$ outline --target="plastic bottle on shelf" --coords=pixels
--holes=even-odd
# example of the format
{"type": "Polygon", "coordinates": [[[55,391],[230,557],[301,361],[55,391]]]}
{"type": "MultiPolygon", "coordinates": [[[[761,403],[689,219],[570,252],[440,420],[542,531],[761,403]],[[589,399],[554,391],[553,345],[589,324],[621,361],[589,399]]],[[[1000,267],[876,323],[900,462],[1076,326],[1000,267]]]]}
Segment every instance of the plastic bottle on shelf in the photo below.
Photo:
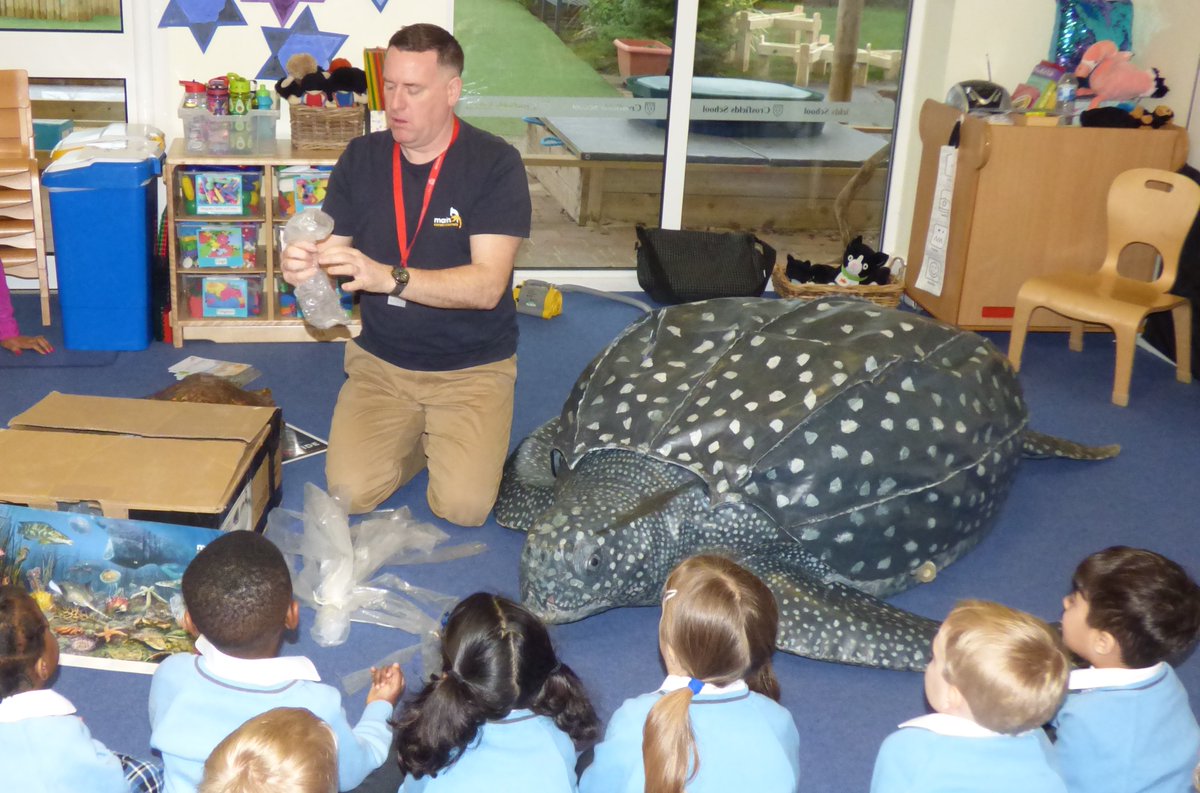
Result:
{"type": "MultiPolygon", "coordinates": [[[[295,287],[296,300],[306,322],[316,328],[325,329],[347,324],[348,320],[337,293],[329,277],[323,270],[319,270],[316,274],[295,287]]],[[[293,216],[283,228],[283,242],[285,247],[295,243],[305,241],[317,243],[327,238],[333,231],[334,223],[331,217],[319,209],[310,208],[293,216]]]]}

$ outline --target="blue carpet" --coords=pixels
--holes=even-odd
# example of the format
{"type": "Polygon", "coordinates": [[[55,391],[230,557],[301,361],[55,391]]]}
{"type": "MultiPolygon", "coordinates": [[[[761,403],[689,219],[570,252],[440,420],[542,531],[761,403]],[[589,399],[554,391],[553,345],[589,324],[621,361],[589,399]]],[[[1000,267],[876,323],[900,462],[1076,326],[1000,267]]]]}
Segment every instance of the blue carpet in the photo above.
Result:
{"type": "MultiPolygon", "coordinates": [[[[1113,365],[1112,337],[1088,335],[1084,353],[1069,353],[1063,334],[1032,334],[1027,344],[1022,375],[1035,429],[1089,443],[1122,443],[1122,455],[1109,462],[1024,461],[994,531],[969,555],[939,575],[934,583],[896,597],[895,604],[938,619],[963,597],[989,598],[1056,620],[1075,564],[1090,552],[1119,542],[1164,552],[1200,575],[1194,478],[1200,438],[1200,386],[1176,384],[1172,367],[1139,350],[1128,409],[1109,403],[1113,365]]],[[[339,344],[216,344],[193,341],[180,350],[156,342],[146,352],[122,353],[105,368],[10,368],[0,373],[0,424],[52,391],[139,397],[173,383],[167,367],[190,354],[254,364],[264,375],[250,387],[270,387],[287,421],[326,438],[341,375],[339,344]]],[[[803,790],[818,793],[866,791],[879,742],[900,722],[924,712],[922,675],[838,666],[782,655],[776,661],[785,703],[797,719],[802,741],[803,790]]],[[[513,443],[558,411],[580,369],[638,314],[634,309],[587,295],[568,293],[564,316],[548,321],[522,316],[513,443]]],[[[604,719],[626,698],[655,688],[663,675],[657,655],[656,608],[617,610],[552,630],[561,653],[588,685],[604,719]]],[[[145,756],[149,751],[145,705],[150,678],[136,675],[64,668],[55,688],[74,701],[96,736],[114,750],[145,756]]],[[[441,565],[400,568],[395,571],[414,583],[461,596],[483,588],[516,595],[518,558],[523,538],[490,522],[478,529],[447,528],[455,540],[486,542],[486,554],[441,565]]],[[[319,649],[305,633],[313,615],[304,609],[300,637],[286,652],[309,654],[327,680],[334,680],[416,640],[412,636],[372,626],[354,624],[347,645],[319,649]]],[[[298,510],[306,481],[324,485],[322,456],[285,466],[283,506],[298,510]]],[[[425,504],[422,475],[383,506],[409,505],[420,519],[433,520],[425,504]]],[[[1180,665],[1180,674],[1200,711],[1200,662],[1193,656],[1180,665]]],[[[36,300],[17,296],[18,312],[25,329],[35,328],[36,300]]],[[[361,694],[345,702],[352,719],[362,710],[361,694]]],[[[1008,334],[993,334],[993,341],[1006,349],[1008,334]]]]}

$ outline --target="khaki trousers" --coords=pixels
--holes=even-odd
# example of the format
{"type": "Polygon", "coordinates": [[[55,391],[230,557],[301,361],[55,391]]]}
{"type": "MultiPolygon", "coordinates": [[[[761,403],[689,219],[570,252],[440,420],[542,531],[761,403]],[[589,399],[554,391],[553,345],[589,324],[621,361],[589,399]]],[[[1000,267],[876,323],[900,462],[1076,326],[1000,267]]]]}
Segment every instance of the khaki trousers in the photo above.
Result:
{"type": "Polygon", "coordinates": [[[429,468],[428,502],[434,514],[458,525],[479,526],[485,521],[495,501],[510,439],[517,357],[472,368],[434,372],[408,370],[389,364],[349,341],[343,364],[348,378],[341,390],[334,410],[326,468],[328,491],[347,499],[352,513],[368,512],[384,501],[423,468],[429,468]]]}

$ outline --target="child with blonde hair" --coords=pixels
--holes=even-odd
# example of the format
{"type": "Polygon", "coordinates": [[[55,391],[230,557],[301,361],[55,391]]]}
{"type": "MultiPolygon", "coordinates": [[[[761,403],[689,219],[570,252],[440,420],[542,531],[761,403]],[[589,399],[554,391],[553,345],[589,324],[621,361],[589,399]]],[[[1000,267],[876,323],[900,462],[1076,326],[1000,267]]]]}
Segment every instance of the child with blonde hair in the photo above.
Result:
{"type": "Polygon", "coordinates": [[[398,768],[406,775],[400,793],[574,793],[577,750],[592,745],[598,733],[598,720],[582,684],[573,671],[556,656],[545,625],[528,610],[504,597],[480,592],[463,599],[449,614],[442,634],[442,670],[402,711],[395,725],[398,768]]]}
{"type": "Polygon", "coordinates": [[[683,561],[669,576],[665,586],[658,642],[668,675],[659,690],[626,701],[614,714],[592,763],[580,779],[580,793],[717,793],[743,789],[757,793],[792,793],[799,782],[799,736],[790,713],[777,702],[780,690],[771,665],[778,627],[778,608],[772,593],[759,579],[733,562],[718,556],[702,555],[683,561]]]}
{"type": "Polygon", "coordinates": [[[1116,545],[1087,557],[1074,573],[1071,592],[1063,601],[1062,629],[1066,645],[1092,667],[1071,672],[1068,698],[1055,720],[1056,747],[1068,789],[1074,793],[1175,793],[1187,789],[1200,752],[1200,727],[1191,709],[1187,692],[1167,660],[1188,651],[1200,633],[1200,586],[1176,563],[1151,551],[1116,545]]]}
{"type": "Polygon", "coordinates": [[[219,743],[204,765],[204,775],[197,793],[336,793],[338,785],[337,772],[337,747],[333,729],[305,708],[276,708],[250,719],[219,743]]]}
{"type": "Polygon", "coordinates": [[[4,789],[26,793],[57,793],[61,791],[87,791],[91,793],[155,793],[162,785],[155,767],[116,755],[93,737],[69,700],[47,687],[58,666],[59,650],[56,638],[36,601],[21,586],[0,586],[0,776],[4,789]]]}
{"type": "Polygon", "coordinates": [[[925,695],[934,713],[905,722],[884,741],[878,753],[871,786],[872,793],[1013,793],[1063,793],[1066,789],[1055,763],[1053,750],[1041,726],[1051,718],[1064,698],[1069,665],[1060,640],[1050,627],[1034,616],[994,603],[970,599],[959,603],[949,614],[933,641],[931,661],[925,673],[925,695]]]}

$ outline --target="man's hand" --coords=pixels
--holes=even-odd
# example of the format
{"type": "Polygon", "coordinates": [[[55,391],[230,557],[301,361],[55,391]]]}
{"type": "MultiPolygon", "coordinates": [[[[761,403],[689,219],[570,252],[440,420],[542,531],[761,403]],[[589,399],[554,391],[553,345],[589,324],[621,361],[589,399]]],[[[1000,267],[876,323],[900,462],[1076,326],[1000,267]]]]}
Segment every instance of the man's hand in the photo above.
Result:
{"type": "Polygon", "coordinates": [[[298,286],[311,278],[319,270],[317,262],[318,247],[315,243],[302,241],[293,243],[284,248],[280,261],[280,267],[284,280],[292,286],[298,286]]]}
{"type": "Polygon", "coordinates": [[[366,701],[368,705],[376,701],[387,701],[394,707],[405,690],[405,679],[398,663],[379,669],[372,667],[371,671],[372,685],[368,692],[366,701]]]}
{"type": "Polygon", "coordinates": [[[0,340],[0,346],[16,355],[21,355],[23,350],[32,350],[44,355],[53,352],[54,348],[44,336],[18,336],[0,340]]]}
{"type": "Polygon", "coordinates": [[[391,267],[377,262],[352,246],[336,243],[322,243],[317,246],[318,253],[317,261],[331,276],[351,278],[340,285],[347,292],[362,291],[387,294],[391,292],[395,285],[395,281],[391,273],[391,267]]]}

